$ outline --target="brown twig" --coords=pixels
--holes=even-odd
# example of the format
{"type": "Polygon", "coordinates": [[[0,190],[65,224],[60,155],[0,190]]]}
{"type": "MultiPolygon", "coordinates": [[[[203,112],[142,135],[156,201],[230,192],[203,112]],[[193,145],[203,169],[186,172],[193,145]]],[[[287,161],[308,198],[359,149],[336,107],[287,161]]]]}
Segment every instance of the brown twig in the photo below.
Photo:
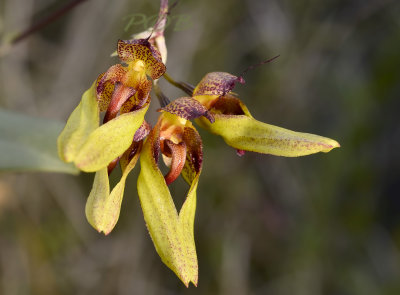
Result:
{"type": "Polygon", "coordinates": [[[45,27],[53,22],[71,10],[78,5],[88,0],[75,0],[68,3],[64,6],[50,15],[46,18],[34,24],[30,27],[16,36],[16,37],[12,39],[10,43],[13,45],[23,40],[29,36],[45,27]]]}

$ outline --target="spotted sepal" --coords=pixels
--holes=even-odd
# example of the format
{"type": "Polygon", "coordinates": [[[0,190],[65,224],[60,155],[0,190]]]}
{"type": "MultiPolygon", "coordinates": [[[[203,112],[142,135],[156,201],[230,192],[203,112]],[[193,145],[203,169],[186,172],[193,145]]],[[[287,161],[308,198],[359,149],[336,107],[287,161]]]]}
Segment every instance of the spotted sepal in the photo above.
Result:
{"type": "Polygon", "coordinates": [[[166,69],[159,52],[147,39],[138,39],[134,40],[119,40],[118,43],[117,52],[120,59],[124,62],[128,63],[140,60],[144,62],[146,66],[146,74],[150,76],[153,79],[157,79],[163,75],[166,69]]]}
{"type": "Polygon", "coordinates": [[[182,97],[175,100],[166,106],[160,109],[161,110],[178,116],[187,120],[192,120],[204,116],[212,123],[214,122],[214,117],[201,103],[194,99],[189,97],[182,97]]]}

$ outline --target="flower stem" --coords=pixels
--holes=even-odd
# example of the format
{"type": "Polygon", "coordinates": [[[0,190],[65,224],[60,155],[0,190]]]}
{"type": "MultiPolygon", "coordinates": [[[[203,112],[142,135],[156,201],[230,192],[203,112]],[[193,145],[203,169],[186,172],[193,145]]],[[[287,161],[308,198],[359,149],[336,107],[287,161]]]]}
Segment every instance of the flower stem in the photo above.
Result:
{"type": "Polygon", "coordinates": [[[164,95],[157,83],[153,83],[153,88],[158,99],[161,107],[164,107],[170,103],[170,101],[168,97],[164,95]]]}
{"type": "Polygon", "coordinates": [[[164,73],[163,77],[171,84],[176,87],[182,90],[190,96],[194,95],[193,94],[193,90],[196,88],[194,86],[188,83],[184,82],[178,82],[173,79],[168,73],[164,73]]]}

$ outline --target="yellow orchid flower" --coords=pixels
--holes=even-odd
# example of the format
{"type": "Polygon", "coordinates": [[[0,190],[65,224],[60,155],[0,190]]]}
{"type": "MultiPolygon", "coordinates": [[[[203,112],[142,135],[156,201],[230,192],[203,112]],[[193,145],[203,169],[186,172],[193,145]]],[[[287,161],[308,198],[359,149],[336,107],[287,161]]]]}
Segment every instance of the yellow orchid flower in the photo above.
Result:
{"type": "Polygon", "coordinates": [[[279,156],[294,157],[307,155],[319,152],[328,152],[335,148],[340,146],[338,142],[332,139],[312,134],[297,132],[261,122],[253,118],[246,106],[240,101],[232,91],[236,83],[244,83],[244,79],[224,72],[213,72],[207,74],[194,89],[193,93],[193,97],[208,109],[215,119],[215,123],[211,123],[203,118],[196,119],[196,122],[202,127],[215,134],[222,136],[226,143],[238,150],[239,156],[246,151],[250,151],[279,156]]]}
{"type": "Polygon", "coordinates": [[[100,75],[90,88],[83,95],[80,103],[70,116],[64,129],[58,139],[58,150],[60,158],[66,162],[73,162],[81,171],[96,172],[92,188],[86,204],[85,211],[88,222],[98,231],[108,235],[118,222],[127,177],[140,159],[141,170],[137,182],[137,189],[145,221],[156,250],[164,263],[188,286],[191,282],[196,286],[198,281],[198,265],[194,237],[194,222],[196,206],[196,190],[202,169],[203,153],[201,137],[190,121],[194,120],[202,127],[224,138],[225,142],[236,149],[240,155],[247,151],[290,157],[301,156],[319,152],[328,152],[339,145],[335,140],[311,134],[296,132],[255,120],[247,108],[232,91],[236,83],[244,83],[243,78],[222,72],[208,73],[195,88],[188,84],[175,82],[167,76],[168,81],[187,92],[192,97],[182,97],[170,102],[162,93],[155,81],[167,71],[157,45],[166,61],[166,53],[163,32],[168,1],[162,0],[159,29],[155,25],[154,35],[144,39],[118,41],[117,53],[123,64],[116,64],[100,75]],[[168,186],[181,175],[190,186],[184,203],[178,212],[168,186]],[[153,130],[144,118],[150,103],[150,92],[153,86],[162,106],[158,120],[153,130]],[[122,173],[120,181],[110,190],[109,175],[119,162],[122,173]],[[170,171],[164,176],[159,167],[160,156],[170,171]],[[100,115],[103,111],[104,117],[100,125],[100,115]]]}
{"type": "Polygon", "coordinates": [[[120,180],[110,192],[109,177],[110,167],[105,167],[96,172],[92,188],[86,203],[85,211],[88,222],[99,232],[103,232],[106,236],[113,230],[119,218],[126,180],[129,174],[135,166],[138,160],[143,143],[143,139],[149,134],[151,128],[145,121],[136,132],[131,145],[118,160],[120,164],[122,172],[122,175],[120,180]]]}
{"type": "Polygon", "coordinates": [[[161,62],[160,52],[145,39],[129,41],[118,41],[118,57],[128,66],[118,64],[110,67],[105,73],[100,75],[92,87],[83,94],[81,102],[71,115],[58,139],[58,149],[60,158],[67,162],[74,162],[79,169],[86,172],[94,172],[108,166],[110,162],[122,155],[131,145],[134,134],[142,124],[150,102],[151,81],[147,80],[147,75],[154,79],[159,78],[165,71],[165,65],[161,62]],[[104,124],[100,126],[99,115],[101,111],[106,111],[103,122],[104,124]]]}
{"type": "Polygon", "coordinates": [[[142,141],[150,131],[150,126],[143,120],[150,103],[150,94],[152,83],[147,76],[157,80],[165,71],[165,66],[162,62],[159,52],[145,39],[130,41],[118,41],[118,56],[127,66],[119,64],[111,66],[107,71],[99,76],[90,89],[85,92],[80,103],[70,116],[64,129],[58,139],[58,150],[60,158],[66,162],[72,162],[81,170],[87,172],[96,172],[93,187],[86,204],[86,215],[89,222],[97,231],[107,234],[114,228],[119,216],[126,178],[137,162],[142,145],[142,141]],[[118,184],[110,191],[108,175],[119,161],[122,171],[122,177],[118,184]],[[105,112],[102,126],[100,124],[100,112],[105,112]]]}
{"type": "Polygon", "coordinates": [[[200,136],[189,120],[205,115],[209,120],[213,121],[213,117],[209,113],[206,108],[190,97],[177,99],[165,107],[161,109],[162,113],[157,123],[145,141],[140,159],[141,169],[137,184],[138,192],[146,224],[156,249],[162,260],[182,281],[187,286],[191,282],[196,286],[198,279],[198,268],[194,237],[194,221],[196,206],[196,191],[202,165],[202,144],[200,136]],[[175,206],[168,187],[181,173],[190,186],[186,199],[179,213],[175,206]],[[164,177],[158,166],[158,159],[161,153],[165,162],[171,169],[164,177]]]}

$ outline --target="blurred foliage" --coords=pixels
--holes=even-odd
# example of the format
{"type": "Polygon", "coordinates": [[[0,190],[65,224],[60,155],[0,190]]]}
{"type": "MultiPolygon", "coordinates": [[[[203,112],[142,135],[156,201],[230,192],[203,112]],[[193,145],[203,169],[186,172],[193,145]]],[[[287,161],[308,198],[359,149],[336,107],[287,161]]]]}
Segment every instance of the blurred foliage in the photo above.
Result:
{"type": "MultiPolygon", "coordinates": [[[[209,71],[225,71],[237,74],[250,65],[279,54],[279,58],[272,63],[249,72],[245,77],[247,83],[234,88],[257,119],[290,129],[324,135],[338,140],[343,147],[330,153],[292,159],[247,153],[241,158],[220,139],[201,131],[205,155],[203,171],[198,191],[198,204],[195,232],[199,261],[199,287],[187,289],[158,259],[145,228],[136,193],[137,170],[129,177],[119,224],[108,237],[95,232],[85,220],[84,205],[94,175],[71,176],[56,174],[1,174],[0,182],[0,294],[308,294],[380,294],[400,294],[400,207],[398,181],[400,170],[400,126],[397,113],[400,108],[400,25],[399,21],[400,3],[394,0],[340,1],[274,1],[270,0],[192,1],[181,0],[171,15],[188,15],[186,26],[176,31],[172,22],[166,33],[168,49],[167,71],[176,79],[195,84],[209,71]]],[[[125,32],[126,16],[134,13],[157,14],[159,1],[93,0],[84,3],[68,14],[14,47],[0,58],[0,107],[40,117],[64,121],[97,75],[116,62],[108,56],[115,50],[117,39],[142,31],[143,27],[138,25],[125,32]]],[[[0,0],[0,38],[15,34],[50,12],[62,1],[0,0]]],[[[172,98],[184,95],[161,80],[161,88],[172,98]]],[[[185,195],[184,181],[172,185],[173,194],[185,195]]]]}
{"type": "Polygon", "coordinates": [[[66,164],[60,160],[57,151],[56,140],[63,127],[63,123],[53,120],[44,120],[39,118],[35,118],[16,113],[8,112],[0,109],[0,152],[3,156],[0,162],[0,171],[36,171],[59,172],[76,174],[80,173],[72,164],[66,164]]]}

